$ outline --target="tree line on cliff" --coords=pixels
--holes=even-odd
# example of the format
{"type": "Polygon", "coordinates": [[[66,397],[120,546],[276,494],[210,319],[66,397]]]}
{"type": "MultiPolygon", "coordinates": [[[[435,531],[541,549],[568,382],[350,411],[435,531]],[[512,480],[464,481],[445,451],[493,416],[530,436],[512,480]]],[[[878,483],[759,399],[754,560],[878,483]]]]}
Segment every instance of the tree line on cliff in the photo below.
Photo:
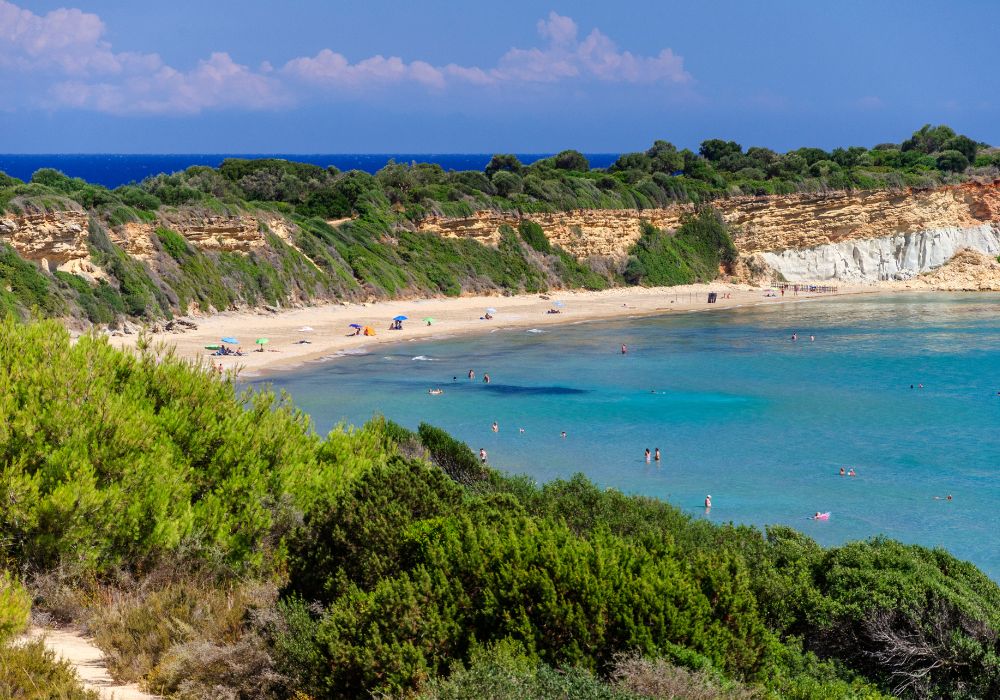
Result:
{"type": "Polygon", "coordinates": [[[230,379],[141,343],[138,356],[117,351],[97,336],[73,341],[55,321],[21,324],[9,319],[0,325],[0,584],[0,689],[20,698],[49,697],[45,679],[63,684],[62,697],[84,697],[67,672],[40,647],[11,645],[33,605],[36,616],[89,628],[118,678],[143,682],[155,692],[191,698],[361,697],[365,696],[655,698],[692,696],[714,698],[986,698],[1000,693],[1000,588],[980,571],[946,553],[879,539],[825,549],[792,528],[718,525],[692,517],[665,503],[598,488],[580,476],[541,485],[483,467],[468,447],[429,425],[414,432],[377,418],[359,429],[336,428],[322,438],[287,398],[236,388],[230,379]]]}
{"type": "Polygon", "coordinates": [[[701,210],[722,197],[877,188],[930,187],[974,177],[997,177],[1000,155],[996,151],[946,127],[926,125],[901,143],[835,149],[801,148],[782,153],[718,139],[704,140],[697,153],[660,140],[645,151],[623,154],[606,170],[591,169],[584,155],[571,150],[525,165],[512,155],[496,154],[483,171],[445,171],[435,163],[389,163],[374,175],[273,159],[226,159],[219,168],[193,167],[110,190],[43,168],[25,183],[0,173],[0,211],[11,215],[84,208],[91,218],[86,242],[91,258],[107,275],[91,282],[67,272],[49,272],[19,258],[11,248],[0,244],[0,311],[38,309],[42,315],[73,315],[99,324],[123,317],[163,319],[190,308],[220,309],[301,303],[316,299],[384,298],[405,295],[454,295],[471,292],[531,292],[562,288],[598,289],[623,284],[671,284],[714,279],[732,246],[702,244],[731,234],[720,220],[716,231],[706,231],[707,217],[678,234],[646,230],[626,257],[579,260],[545,240],[545,233],[526,221],[519,229],[503,227],[497,247],[417,231],[416,225],[430,215],[465,216],[484,209],[519,214],[597,208],[644,210],[679,203],[695,203],[701,210]],[[261,222],[264,245],[247,253],[197,250],[162,217],[178,210],[213,215],[253,214],[283,219],[290,233],[282,239],[261,222]],[[126,255],[108,233],[131,222],[154,228],[152,257],[141,261],[126,255]]]}

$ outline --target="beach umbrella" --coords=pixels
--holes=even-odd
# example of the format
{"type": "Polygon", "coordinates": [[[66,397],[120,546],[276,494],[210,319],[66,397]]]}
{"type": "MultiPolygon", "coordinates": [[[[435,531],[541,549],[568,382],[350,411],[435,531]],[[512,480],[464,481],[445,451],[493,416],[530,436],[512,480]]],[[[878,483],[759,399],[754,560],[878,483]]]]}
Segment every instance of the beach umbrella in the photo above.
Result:
{"type": "Polygon", "coordinates": [[[300,328],[297,330],[300,332],[312,332],[314,329],[310,326],[304,326],[300,328]]]}
{"type": "Polygon", "coordinates": [[[219,350],[221,346],[217,344],[210,344],[205,346],[204,345],[205,349],[212,350],[219,350]]]}
{"type": "Polygon", "coordinates": [[[497,312],[495,308],[491,307],[490,307],[486,309],[486,313],[491,314],[496,314],[497,312]]]}
{"type": "Polygon", "coordinates": [[[357,329],[362,328],[361,324],[353,323],[352,323],[348,325],[350,326],[348,327],[357,329]]]}
{"type": "Polygon", "coordinates": [[[259,345],[263,345],[268,343],[270,339],[266,338],[259,338],[254,342],[259,345]]]}
{"type": "Polygon", "coordinates": [[[428,324],[431,324],[435,322],[435,319],[431,317],[427,317],[422,320],[428,324]]]}
{"type": "Polygon", "coordinates": [[[559,307],[563,307],[565,305],[564,302],[560,301],[554,301],[553,304],[553,306],[559,307]]]}
{"type": "Polygon", "coordinates": [[[401,321],[408,320],[408,316],[400,315],[393,318],[394,321],[401,321]]]}
{"type": "Polygon", "coordinates": [[[239,341],[234,337],[225,337],[221,338],[221,343],[235,344],[239,344],[239,341]]]}

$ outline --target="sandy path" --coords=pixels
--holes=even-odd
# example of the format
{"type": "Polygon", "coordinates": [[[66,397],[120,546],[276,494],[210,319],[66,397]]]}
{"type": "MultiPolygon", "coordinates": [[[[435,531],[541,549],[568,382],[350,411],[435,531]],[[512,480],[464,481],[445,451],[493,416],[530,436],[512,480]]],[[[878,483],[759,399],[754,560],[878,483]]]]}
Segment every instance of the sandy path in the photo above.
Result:
{"type": "MultiPolygon", "coordinates": [[[[783,297],[765,297],[763,290],[742,285],[702,284],[664,288],[620,288],[598,292],[575,291],[505,297],[488,296],[387,301],[365,304],[327,304],[274,313],[228,312],[197,318],[198,330],[181,333],[166,332],[153,335],[153,339],[174,346],[181,357],[222,365],[225,371],[240,367],[243,377],[300,366],[304,363],[349,354],[366,353],[385,343],[453,337],[461,334],[536,327],[580,321],[711,310],[761,304],[778,304],[827,294],[788,293],[783,297]],[[212,357],[204,347],[231,336],[237,338],[246,354],[241,357],[212,357]],[[348,323],[369,324],[377,333],[376,337],[349,336],[348,323]],[[409,318],[402,331],[387,330],[393,316],[404,315],[409,318]],[[255,341],[262,336],[270,339],[263,352],[255,352],[255,341]],[[716,291],[721,296],[716,304],[707,304],[707,292],[716,291]],[[564,302],[559,314],[546,314],[556,300],[564,302]],[[487,308],[497,309],[492,320],[481,319],[487,308]],[[433,317],[434,325],[427,325],[422,319],[433,317]]],[[[110,342],[119,347],[135,347],[137,336],[112,337],[110,342]]],[[[839,294],[878,291],[870,287],[859,289],[843,288],[839,294]]]]}
{"type": "Polygon", "coordinates": [[[153,695],[143,691],[135,684],[119,684],[108,673],[103,652],[92,644],[90,640],[74,630],[49,628],[31,627],[24,637],[30,640],[42,638],[47,648],[54,652],[56,656],[69,662],[76,670],[85,688],[98,692],[102,700],[159,700],[160,696],[153,695]]]}

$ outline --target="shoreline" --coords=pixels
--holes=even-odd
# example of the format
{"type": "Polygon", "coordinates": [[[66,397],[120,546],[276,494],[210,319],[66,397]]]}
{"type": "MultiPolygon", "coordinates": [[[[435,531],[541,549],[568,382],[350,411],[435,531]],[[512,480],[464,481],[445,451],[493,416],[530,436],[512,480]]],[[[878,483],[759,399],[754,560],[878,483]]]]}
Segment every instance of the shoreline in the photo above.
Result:
{"type": "MultiPolygon", "coordinates": [[[[428,340],[513,329],[563,325],[576,322],[699,312],[863,294],[891,293],[899,290],[872,287],[844,287],[835,292],[802,292],[774,297],[763,297],[766,288],[737,284],[699,284],[670,287],[626,287],[600,291],[568,291],[510,296],[476,296],[378,301],[373,303],[330,303],[278,312],[229,311],[195,318],[199,329],[148,334],[153,343],[173,347],[179,358],[215,365],[246,378],[257,378],[275,372],[299,369],[309,363],[355,354],[366,354],[379,346],[417,340],[428,340]],[[204,347],[231,336],[239,339],[244,356],[214,356],[204,347]],[[372,326],[376,333],[374,337],[348,335],[350,322],[372,326]],[[394,315],[409,316],[402,331],[387,330],[394,315]],[[707,304],[707,294],[712,290],[721,296],[715,304],[707,304]],[[268,338],[264,352],[257,352],[256,338],[268,338]],[[547,313],[557,300],[565,303],[558,314],[547,313]],[[492,320],[481,319],[488,307],[497,309],[492,320]],[[435,319],[428,327],[423,318],[435,319]]],[[[108,338],[116,348],[131,349],[137,345],[138,334],[108,338]]]]}

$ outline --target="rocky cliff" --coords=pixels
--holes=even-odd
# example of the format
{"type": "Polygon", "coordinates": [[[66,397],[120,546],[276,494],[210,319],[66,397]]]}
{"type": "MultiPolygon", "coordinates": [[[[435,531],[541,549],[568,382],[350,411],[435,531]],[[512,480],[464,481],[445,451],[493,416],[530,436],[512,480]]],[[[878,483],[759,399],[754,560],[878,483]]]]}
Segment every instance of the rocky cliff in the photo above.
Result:
{"type": "MultiPolygon", "coordinates": [[[[933,190],[911,190],[795,195],[731,199],[714,202],[726,220],[737,228],[736,246],[747,256],[756,256],[791,281],[841,281],[862,282],[905,278],[939,267],[961,249],[973,249],[992,256],[1000,252],[1000,181],[989,183],[970,183],[933,190]]],[[[661,228],[676,228],[690,204],[661,209],[635,210],[595,210],[525,215],[542,226],[550,240],[581,259],[597,256],[621,260],[640,235],[640,224],[644,219],[661,228]]],[[[430,218],[421,223],[420,230],[496,244],[501,224],[518,225],[518,215],[482,211],[472,217],[457,219],[430,218]]]]}
{"type": "MultiPolygon", "coordinates": [[[[1000,181],[988,183],[970,183],[933,190],[879,191],[727,199],[714,202],[724,218],[735,226],[735,240],[743,257],[731,272],[740,280],[766,284],[776,273],[790,281],[823,281],[861,283],[908,280],[941,268],[961,251],[977,252],[993,259],[1000,253],[1000,181]]],[[[269,254],[268,232],[297,251],[298,227],[275,213],[225,214],[181,208],[159,210],[155,221],[136,221],[105,227],[112,242],[157,273],[176,271],[164,257],[155,231],[161,226],[177,232],[195,249],[212,253],[269,254]]],[[[550,241],[582,260],[604,260],[621,265],[638,237],[643,220],[665,230],[677,227],[690,204],[660,209],[638,210],[586,210],[524,215],[542,227],[550,241]]],[[[40,263],[45,269],[70,272],[95,281],[106,275],[92,259],[88,230],[91,219],[87,211],[69,208],[61,212],[0,213],[0,241],[8,244],[23,258],[40,263]]],[[[496,245],[501,225],[517,226],[521,219],[513,213],[481,212],[466,218],[427,218],[416,227],[420,231],[496,245]]],[[[992,271],[963,258],[947,274],[947,284],[955,288],[991,288],[992,271]],[[960,279],[963,270],[976,277],[964,284],[960,279]]],[[[338,262],[333,258],[313,259],[300,255],[298,259],[318,273],[338,262]]]]}

